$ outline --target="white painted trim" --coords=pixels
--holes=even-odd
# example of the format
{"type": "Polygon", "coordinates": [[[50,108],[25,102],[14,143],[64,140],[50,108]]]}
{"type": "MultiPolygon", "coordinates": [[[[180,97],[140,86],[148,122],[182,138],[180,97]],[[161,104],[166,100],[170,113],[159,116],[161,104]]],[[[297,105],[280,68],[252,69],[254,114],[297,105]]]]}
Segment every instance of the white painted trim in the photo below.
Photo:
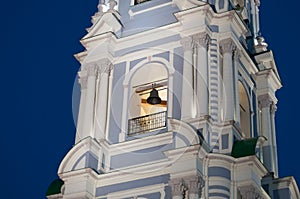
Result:
{"type": "Polygon", "coordinates": [[[131,19],[135,18],[134,17],[134,16],[147,12],[160,8],[166,6],[174,4],[171,2],[167,2],[169,3],[160,4],[156,6],[152,6],[145,9],[139,10],[141,11],[133,12],[132,9],[129,9],[128,13],[131,19]]]}

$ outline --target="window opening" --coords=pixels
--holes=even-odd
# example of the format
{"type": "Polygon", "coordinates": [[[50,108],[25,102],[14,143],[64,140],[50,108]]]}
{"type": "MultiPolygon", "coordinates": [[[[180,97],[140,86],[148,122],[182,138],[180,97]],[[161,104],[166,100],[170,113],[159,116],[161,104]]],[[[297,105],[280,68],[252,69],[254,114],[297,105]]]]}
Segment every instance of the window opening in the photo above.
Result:
{"type": "Polygon", "coordinates": [[[167,98],[168,92],[167,83],[167,79],[162,79],[154,82],[144,83],[146,84],[138,85],[133,87],[134,91],[134,95],[133,98],[135,103],[136,103],[134,111],[137,113],[133,114],[138,116],[130,119],[129,118],[128,125],[128,134],[130,135],[158,129],[166,127],[167,107],[167,98]],[[147,100],[151,94],[154,88],[156,90],[158,95],[161,100],[159,104],[150,104],[147,100]]]}
{"type": "Polygon", "coordinates": [[[245,88],[243,84],[239,81],[238,83],[239,93],[239,97],[240,103],[239,101],[240,111],[240,124],[242,132],[244,133],[246,138],[250,138],[251,137],[250,116],[250,104],[248,96],[245,88]]]}

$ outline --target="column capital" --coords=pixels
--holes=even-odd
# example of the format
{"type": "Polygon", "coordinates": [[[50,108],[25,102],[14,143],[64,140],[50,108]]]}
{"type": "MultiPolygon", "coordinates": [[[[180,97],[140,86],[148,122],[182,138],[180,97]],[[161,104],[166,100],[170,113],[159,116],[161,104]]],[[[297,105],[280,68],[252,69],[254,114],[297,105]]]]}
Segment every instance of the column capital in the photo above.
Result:
{"type": "Polygon", "coordinates": [[[110,60],[106,58],[97,61],[86,64],[83,68],[83,69],[87,71],[87,75],[90,76],[94,76],[98,75],[102,73],[106,73],[110,74],[111,70],[113,69],[113,65],[110,61],[110,60]]]}
{"type": "Polygon", "coordinates": [[[267,107],[271,108],[270,107],[273,102],[271,98],[268,94],[264,94],[266,95],[262,95],[258,96],[258,105],[259,109],[262,109],[267,107]]]}
{"type": "Polygon", "coordinates": [[[196,46],[198,47],[202,47],[206,49],[208,48],[208,45],[210,41],[210,39],[209,35],[205,32],[201,33],[199,33],[192,36],[193,41],[196,46]]]}
{"type": "Polygon", "coordinates": [[[182,38],[180,42],[182,46],[185,51],[192,50],[194,45],[193,43],[193,39],[190,37],[186,37],[182,38]]]}
{"type": "Polygon", "coordinates": [[[96,76],[98,71],[98,67],[96,63],[94,62],[92,63],[87,64],[85,67],[84,67],[87,72],[87,76],[96,76]]]}
{"type": "Polygon", "coordinates": [[[106,59],[102,59],[98,61],[97,60],[97,65],[99,70],[98,72],[99,74],[104,73],[106,73],[110,75],[111,70],[113,69],[113,65],[109,59],[105,58],[106,59]]]}
{"type": "Polygon", "coordinates": [[[233,43],[232,39],[228,38],[220,41],[220,45],[221,53],[223,54],[228,53],[232,53],[236,50],[236,46],[234,42],[233,43]]]}
{"type": "Polygon", "coordinates": [[[201,196],[202,188],[204,187],[205,183],[203,179],[199,176],[191,176],[193,177],[189,177],[185,178],[185,182],[187,183],[187,188],[188,186],[189,193],[195,194],[199,194],[197,195],[201,196]]]}
{"type": "Polygon", "coordinates": [[[244,186],[239,188],[239,190],[241,194],[242,198],[248,198],[263,199],[263,198],[260,194],[258,190],[252,185],[247,185],[249,186],[244,186]]]}
{"type": "Polygon", "coordinates": [[[181,179],[173,179],[169,181],[169,184],[172,190],[172,196],[181,196],[183,195],[184,187],[183,180],[181,179]]]}

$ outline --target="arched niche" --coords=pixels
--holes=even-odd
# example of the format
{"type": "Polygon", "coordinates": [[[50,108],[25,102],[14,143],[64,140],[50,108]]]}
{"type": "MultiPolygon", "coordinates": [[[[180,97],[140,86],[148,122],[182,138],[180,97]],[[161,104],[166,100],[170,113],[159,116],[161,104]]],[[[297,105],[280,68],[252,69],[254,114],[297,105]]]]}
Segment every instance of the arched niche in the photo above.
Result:
{"type": "Polygon", "coordinates": [[[128,117],[133,118],[147,115],[152,114],[163,111],[166,111],[167,107],[168,85],[168,72],[165,67],[165,66],[160,63],[150,62],[141,67],[137,70],[136,70],[131,79],[129,86],[129,100],[128,117]],[[157,90],[160,98],[161,98],[162,102],[161,104],[153,105],[147,103],[146,101],[149,96],[151,91],[154,87],[157,90]]]}

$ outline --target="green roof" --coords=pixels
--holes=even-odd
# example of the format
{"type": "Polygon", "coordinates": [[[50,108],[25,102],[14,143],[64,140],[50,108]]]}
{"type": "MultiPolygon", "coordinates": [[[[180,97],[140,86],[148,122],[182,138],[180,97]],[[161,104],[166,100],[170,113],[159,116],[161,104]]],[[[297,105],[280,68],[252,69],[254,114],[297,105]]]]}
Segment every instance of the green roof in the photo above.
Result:
{"type": "Polygon", "coordinates": [[[238,158],[248,156],[255,155],[255,150],[258,138],[250,138],[248,139],[235,141],[232,148],[231,156],[235,158],[238,158]]]}
{"type": "Polygon", "coordinates": [[[61,193],[61,188],[64,183],[61,179],[57,179],[55,180],[50,184],[46,193],[46,196],[53,195],[61,193]]]}

